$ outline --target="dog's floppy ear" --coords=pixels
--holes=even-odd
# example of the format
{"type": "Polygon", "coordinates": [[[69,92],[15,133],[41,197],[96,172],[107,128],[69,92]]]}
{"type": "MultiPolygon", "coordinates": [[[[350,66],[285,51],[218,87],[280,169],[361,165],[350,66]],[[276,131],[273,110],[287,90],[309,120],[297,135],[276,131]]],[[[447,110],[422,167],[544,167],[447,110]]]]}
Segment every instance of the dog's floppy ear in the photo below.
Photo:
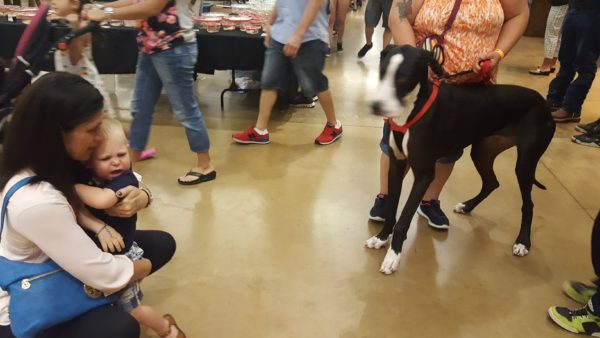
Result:
{"type": "Polygon", "coordinates": [[[383,78],[388,61],[388,57],[392,52],[393,51],[399,48],[397,45],[390,44],[380,52],[380,57],[379,72],[380,78],[383,78]]]}
{"type": "Polygon", "coordinates": [[[446,74],[443,68],[438,62],[433,53],[424,49],[420,49],[419,52],[420,57],[424,58],[429,66],[433,72],[433,73],[439,77],[442,77],[446,75],[446,74]]]}

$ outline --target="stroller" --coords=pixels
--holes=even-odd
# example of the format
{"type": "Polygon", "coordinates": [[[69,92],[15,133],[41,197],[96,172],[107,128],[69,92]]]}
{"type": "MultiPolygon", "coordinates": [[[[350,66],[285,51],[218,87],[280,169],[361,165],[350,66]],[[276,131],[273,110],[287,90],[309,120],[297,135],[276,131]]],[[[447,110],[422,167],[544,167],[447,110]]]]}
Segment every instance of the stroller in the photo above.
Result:
{"type": "Polygon", "coordinates": [[[6,129],[10,120],[10,115],[14,107],[15,99],[19,96],[23,89],[29,85],[34,77],[38,75],[44,64],[49,61],[56,49],[65,50],[72,39],[99,28],[98,23],[92,23],[81,29],[69,32],[69,28],[65,25],[48,22],[46,18],[48,13],[49,7],[48,3],[43,2],[38,9],[35,16],[26,28],[19,41],[13,58],[10,63],[8,72],[4,71],[4,66],[0,66],[0,151],[6,129]]]}

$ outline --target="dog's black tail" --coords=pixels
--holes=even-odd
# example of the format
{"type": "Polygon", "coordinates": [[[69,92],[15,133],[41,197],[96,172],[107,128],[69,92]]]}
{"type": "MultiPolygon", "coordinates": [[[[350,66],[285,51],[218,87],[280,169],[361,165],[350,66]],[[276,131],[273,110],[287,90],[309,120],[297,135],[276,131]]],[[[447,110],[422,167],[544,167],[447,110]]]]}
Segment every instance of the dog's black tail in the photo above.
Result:
{"type": "Polygon", "coordinates": [[[542,184],[534,178],[534,185],[543,190],[547,190],[547,188],[542,184]]]}

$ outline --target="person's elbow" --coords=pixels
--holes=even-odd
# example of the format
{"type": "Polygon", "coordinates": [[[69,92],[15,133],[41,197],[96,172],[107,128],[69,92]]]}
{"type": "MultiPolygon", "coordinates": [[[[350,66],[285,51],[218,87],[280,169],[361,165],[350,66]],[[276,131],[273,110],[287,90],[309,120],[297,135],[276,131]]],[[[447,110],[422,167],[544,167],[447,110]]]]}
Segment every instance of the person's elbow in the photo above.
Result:
{"type": "Polygon", "coordinates": [[[97,266],[84,276],[78,278],[87,285],[103,292],[104,294],[109,295],[119,291],[129,284],[134,274],[134,262],[125,256],[114,256],[108,253],[102,253],[104,259],[97,262],[97,266]]]}

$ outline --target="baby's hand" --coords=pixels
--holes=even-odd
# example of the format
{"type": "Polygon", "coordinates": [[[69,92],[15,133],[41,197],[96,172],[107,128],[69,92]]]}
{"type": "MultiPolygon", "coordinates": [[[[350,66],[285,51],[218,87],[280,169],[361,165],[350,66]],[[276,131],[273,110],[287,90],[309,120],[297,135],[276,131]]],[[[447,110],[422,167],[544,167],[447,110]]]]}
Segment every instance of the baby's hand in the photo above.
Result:
{"type": "Polygon", "coordinates": [[[123,239],[121,235],[113,228],[111,226],[105,225],[96,235],[100,242],[103,251],[112,253],[121,251],[125,247],[123,239]]]}

